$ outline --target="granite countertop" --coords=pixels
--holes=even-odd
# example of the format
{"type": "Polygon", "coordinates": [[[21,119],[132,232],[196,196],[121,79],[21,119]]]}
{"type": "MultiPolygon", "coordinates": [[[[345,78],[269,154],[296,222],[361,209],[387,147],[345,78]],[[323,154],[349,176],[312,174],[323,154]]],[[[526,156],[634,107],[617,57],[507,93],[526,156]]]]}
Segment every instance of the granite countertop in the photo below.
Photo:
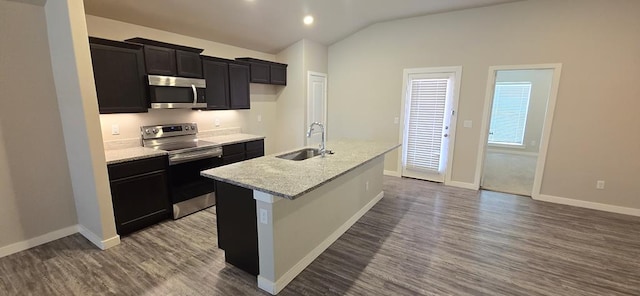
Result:
{"type": "Polygon", "coordinates": [[[107,165],[142,159],[149,158],[157,156],[167,155],[167,151],[157,150],[153,149],[139,146],[141,147],[135,147],[109,150],[105,150],[105,156],[107,165]]]}
{"type": "Polygon", "coordinates": [[[324,157],[318,156],[300,161],[293,161],[275,157],[288,152],[283,152],[228,165],[203,171],[201,175],[217,180],[243,187],[267,193],[288,199],[295,199],[348,172],[375,158],[384,154],[400,146],[400,144],[389,142],[351,141],[331,141],[326,143],[327,149],[332,150],[335,154],[328,154],[324,157]]]}
{"type": "MultiPolygon", "coordinates": [[[[105,150],[105,156],[107,165],[142,159],[165,155],[167,155],[167,152],[162,150],[157,150],[140,146],[131,147],[131,145],[139,145],[140,139],[132,139],[118,143],[112,144],[109,146],[115,146],[119,145],[123,148],[115,149],[109,149],[105,150]]],[[[227,145],[237,143],[246,142],[254,140],[264,139],[266,137],[248,134],[237,133],[235,134],[212,136],[199,138],[200,140],[212,142],[221,145],[227,145]]]]}
{"type": "Polygon", "coordinates": [[[200,140],[211,142],[222,145],[227,145],[244,142],[263,139],[266,137],[260,136],[250,134],[238,133],[236,134],[222,135],[218,136],[206,137],[199,137],[200,140]]]}

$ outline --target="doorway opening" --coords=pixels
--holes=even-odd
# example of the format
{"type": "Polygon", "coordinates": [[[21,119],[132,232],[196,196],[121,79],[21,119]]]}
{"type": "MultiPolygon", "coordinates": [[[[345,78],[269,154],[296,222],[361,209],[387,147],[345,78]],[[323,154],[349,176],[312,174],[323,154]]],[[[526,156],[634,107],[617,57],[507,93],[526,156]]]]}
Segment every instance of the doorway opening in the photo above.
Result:
{"type": "Polygon", "coordinates": [[[539,195],[547,148],[560,73],[560,65],[494,67],[490,69],[488,94],[484,122],[485,132],[481,148],[483,155],[479,172],[481,173],[479,187],[483,189],[527,196],[539,195]]]}
{"type": "Polygon", "coordinates": [[[446,183],[450,181],[449,169],[451,165],[455,134],[455,122],[454,118],[456,113],[462,67],[448,67],[444,68],[404,69],[403,106],[403,116],[400,134],[402,138],[402,153],[400,157],[401,176],[436,182],[442,182],[446,183]]]}

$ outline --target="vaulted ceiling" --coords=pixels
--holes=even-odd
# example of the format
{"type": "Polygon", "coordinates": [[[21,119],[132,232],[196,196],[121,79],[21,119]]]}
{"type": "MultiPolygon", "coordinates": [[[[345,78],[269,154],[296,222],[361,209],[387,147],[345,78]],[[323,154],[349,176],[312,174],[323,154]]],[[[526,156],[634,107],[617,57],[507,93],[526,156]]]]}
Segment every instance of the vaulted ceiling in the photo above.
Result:
{"type": "Polygon", "coordinates": [[[403,18],[513,2],[521,0],[134,0],[84,0],[86,12],[88,14],[204,39],[269,53],[276,53],[299,40],[305,38],[327,45],[332,44],[369,25],[379,22],[403,18]],[[309,26],[302,24],[303,17],[309,14],[315,18],[315,22],[309,26]]]}

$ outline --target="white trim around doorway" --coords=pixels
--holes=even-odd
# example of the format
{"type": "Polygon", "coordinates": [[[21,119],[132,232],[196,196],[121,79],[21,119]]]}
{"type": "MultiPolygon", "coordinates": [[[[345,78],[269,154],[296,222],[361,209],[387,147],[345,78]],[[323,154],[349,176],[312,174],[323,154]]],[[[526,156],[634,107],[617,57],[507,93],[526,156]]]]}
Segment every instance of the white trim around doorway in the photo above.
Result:
{"type": "Polygon", "coordinates": [[[541,199],[541,188],[549,141],[559,86],[562,64],[559,63],[555,64],[516,65],[492,66],[489,68],[482,122],[481,135],[479,145],[474,182],[474,188],[480,189],[480,182],[482,174],[488,138],[488,134],[490,119],[489,117],[492,103],[497,71],[506,70],[543,70],[548,69],[553,70],[553,78],[547,106],[547,110],[543,128],[534,179],[532,194],[532,198],[537,200],[541,199]]]}
{"type": "MultiPolygon", "coordinates": [[[[404,128],[407,120],[405,115],[407,110],[406,102],[407,98],[406,87],[409,82],[408,78],[409,74],[424,73],[454,73],[455,81],[452,97],[452,109],[454,112],[451,117],[449,128],[449,140],[447,161],[444,179],[444,183],[445,185],[461,187],[451,180],[451,172],[453,164],[453,155],[455,143],[456,128],[458,111],[458,106],[463,66],[450,66],[448,67],[433,67],[417,68],[403,69],[403,76],[401,108],[399,122],[399,142],[404,144],[404,128]]],[[[402,168],[403,148],[398,152],[397,165],[397,171],[393,173],[398,176],[402,176],[402,168]]]]}

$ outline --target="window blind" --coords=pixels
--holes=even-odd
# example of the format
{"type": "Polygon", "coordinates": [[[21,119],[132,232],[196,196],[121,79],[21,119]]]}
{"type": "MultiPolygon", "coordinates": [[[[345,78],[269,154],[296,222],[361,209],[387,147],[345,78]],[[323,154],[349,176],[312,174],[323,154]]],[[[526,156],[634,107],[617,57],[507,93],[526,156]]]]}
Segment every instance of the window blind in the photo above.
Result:
{"type": "Polygon", "coordinates": [[[489,143],[497,144],[516,145],[523,145],[527,117],[531,90],[531,83],[498,83],[495,87],[495,91],[491,117],[489,139],[489,143]]]}
{"type": "Polygon", "coordinates": [[[443,126],[445,115],[445,108],[449,79],[410,79],[410,109],[407,129],[406,168],[419,171],[436,172],[440,170],[443,130],[443,126]]]}

